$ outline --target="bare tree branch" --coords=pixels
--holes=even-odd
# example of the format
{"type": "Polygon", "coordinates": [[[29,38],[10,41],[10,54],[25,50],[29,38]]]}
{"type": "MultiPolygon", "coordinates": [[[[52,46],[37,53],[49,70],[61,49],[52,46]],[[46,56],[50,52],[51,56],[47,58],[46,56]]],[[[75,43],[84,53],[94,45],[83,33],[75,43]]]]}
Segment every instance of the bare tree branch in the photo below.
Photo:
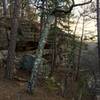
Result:
{"type": "Polygon", "coordinates": [[[52,14],[56,15],[56,13],[64,13],[65,15],[69,13],[71,13],[71,11],[72,11],[74,7],[81,6],[88,4],[92,2],[92,0],[88,1],[83,3],[75,4],[75,2],[76,1],[72,0],[72,4],[69,9],[69,10],[62,9],[58,8],[60,9],[55,8],[52,13],[52,14]]]}
{"type": "Polygon", "coordinates": [[[73,7],[82,6],[88,4],[92,2],[92,0],[82,3],[76,4],[74,4],[73,7]]]}

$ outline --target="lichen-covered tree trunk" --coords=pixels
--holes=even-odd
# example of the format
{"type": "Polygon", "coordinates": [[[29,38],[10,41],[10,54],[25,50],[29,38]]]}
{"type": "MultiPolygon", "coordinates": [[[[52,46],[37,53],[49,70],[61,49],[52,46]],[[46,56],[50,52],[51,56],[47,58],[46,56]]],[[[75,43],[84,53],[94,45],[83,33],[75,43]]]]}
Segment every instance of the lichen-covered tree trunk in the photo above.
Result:
{"type": "Polygon", "coordinates": [[[15,54],[16,42],[17,34],[18,24],[19,10],[19,0],[14,0],[14,5],[12,18],[11,23],[11,29],[10,38],[8,50],[7,63],[5,70],[5,76],[7,79],[11,79],[13,74],[12,75],[13,71],[14,64],[15,54]]]}
{"type": "Polygon", "coordinates": [[[48,15],[47,21],[45,25],[43,30],[42,30],[39,42],[38,49],[36,53],[36,56],[35,61],[33,66],[32,71],[31,77],[28,83],[28,92],[31,93],[32,93],[35,87],[35,84],[37,79],[38,69],[41,62],[41,58],[42,58],[43,51],[47,38],[50,28],[50,26],[52,23],[54,19],[54,17],[50,15],[49,17],[48,15]]]}
{"type": "Polygon", "coordinates": [[[40,32],[44,29],[45,19],[45,13],[44,8],[45,0],[43,0],[41,6],[42,6],[41,10],[41,14],[40,23],[40,32]]]}

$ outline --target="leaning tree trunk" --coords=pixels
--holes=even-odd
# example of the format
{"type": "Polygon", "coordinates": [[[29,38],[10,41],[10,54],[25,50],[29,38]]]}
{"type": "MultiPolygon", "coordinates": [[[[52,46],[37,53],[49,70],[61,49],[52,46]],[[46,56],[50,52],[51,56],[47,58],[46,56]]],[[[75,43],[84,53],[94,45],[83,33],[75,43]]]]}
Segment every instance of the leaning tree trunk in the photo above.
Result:
{"type": "Polygon", "coordinates": [[[38,49],[36,53],[36,57],[32,70],[32,72],[30,80],[28,83],[28,92],[31,93],[32,93],[35,87],[35,84],[37,79],[38,69],[41,62],[43,51],[47,38],[50,28],[50,26],[52,23],[54,19],[54,16],[53,18],[50,14],[50,16],[48,16],[47,21],[43,30],[42,30],[39,42],[38,49]]]}
{"type": "Polygon", "coordinates": [[[41,5],[42,9],[41,7],[41,12],[40,25],[40,32],[44,29],[45,19],[45,12],[44,8],[45,4],[45,1],[43,0],[41,5]]]}
{"type": "Polygon", "coordinates": [[[11,29],[10,38],[8,50],[7,63],[5,70],[5,76],[7,79],[11,79],[12,78],[14,63],[15,55],[16,41],[17,35],[18,23],[19,9],[19,0],[14,0],[14,4],[13,13],[11,20],[11,29]]]}
{"type": "Polygon", "coordinates": [[[99,73],[100,71],[100,4],[99,0],[97,0],[97,28],[98,40],[98,56],[99,68],[99,73]]]}

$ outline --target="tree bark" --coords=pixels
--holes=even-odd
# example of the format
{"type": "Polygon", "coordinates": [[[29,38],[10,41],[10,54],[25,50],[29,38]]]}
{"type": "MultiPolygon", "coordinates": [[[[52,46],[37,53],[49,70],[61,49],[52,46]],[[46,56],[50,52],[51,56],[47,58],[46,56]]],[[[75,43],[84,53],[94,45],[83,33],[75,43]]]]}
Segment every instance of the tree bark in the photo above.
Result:
{"type": "Polygon", "coordinates": [[[100,4],[99,0],[97,0],[97,28],[98,40],[98,56],[99,68],[99,74],[100,72],[100,4]]]}
{"type": "Polygon", "coordinates": [[[42,6],[41,10],[41,14],[40,23],[40,32],[44,29],[45,19],[44,7],[45,1],[43,0],[41,6],[42,6]]]}
{"type": "Polygon", "coordinates": [[[55,31],[54,32],[54,36],[52,42],[52,60],[51,71],[49,75],[49,77],[52,77],[53,73],[54,73],[55,69],[57,66],[56,60],[57,56],[57,42],[56,44],[57,40],[56,42],[57,38],[57,31],[56,33],[57,27],[57,17],[55,17],[54,29],[55,31]]]}
{"type": "Polygon", "coordinates": [[[82,33],[80,43],[78,55],[78,59],[76,60],[78,60],[76,68],[76,80],[78,80],[80,67],[80,63],[82,50],[83,42],[84,33],[85,21],[85,17],[83,13],[83,18],[82,29],[82,33]]]}
{"type": "Polygon", "coordinates": [[[6,16],[7,16],[7,0],[2,0],[3,4],[3,15],[6,16]]]}
{"type": "Polygon", "coordinates": [[[50,14],[50,16],[48,16],[47,23],[45,25],[44,29],[42,30],[39,42],[38,49],[36,54],[36,58],[32,69],[32,72],[30,80],[28,83],[28,91],[29,93],[33,93],[33,89],[34,90],[37,78],[38,69],[41,62],[43,51],[47,38],[50,28],[50,24],[51,26],[53,19],[54,21],[54,16],[53,18],[50,14]]]}
{"type": "Polygon", "coordinates": [[[14,64],[15,54],[16,42],[17,34],[18,24],[19,10],[19,0],[14,0],[14,4],[13,13],[11,20],[11,29],[10,38],[8,50],[7,63],[5,70],[5,77],[8,79],[12,79],[13,73],[14,64]]]}

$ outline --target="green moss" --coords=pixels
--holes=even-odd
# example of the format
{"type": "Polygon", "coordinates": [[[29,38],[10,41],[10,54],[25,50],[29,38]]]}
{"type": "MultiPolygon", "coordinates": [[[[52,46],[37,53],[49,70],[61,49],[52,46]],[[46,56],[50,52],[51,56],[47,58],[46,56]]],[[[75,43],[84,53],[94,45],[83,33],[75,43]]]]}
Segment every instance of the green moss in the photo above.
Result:
{"type": "Polygon", "coordinates": [[[53,91],[58,89],[58,86],[57,85],[54,77],[50,77],[52,78],[47,78],[45,81],[46,88],[50,91],[53,91]]]}

